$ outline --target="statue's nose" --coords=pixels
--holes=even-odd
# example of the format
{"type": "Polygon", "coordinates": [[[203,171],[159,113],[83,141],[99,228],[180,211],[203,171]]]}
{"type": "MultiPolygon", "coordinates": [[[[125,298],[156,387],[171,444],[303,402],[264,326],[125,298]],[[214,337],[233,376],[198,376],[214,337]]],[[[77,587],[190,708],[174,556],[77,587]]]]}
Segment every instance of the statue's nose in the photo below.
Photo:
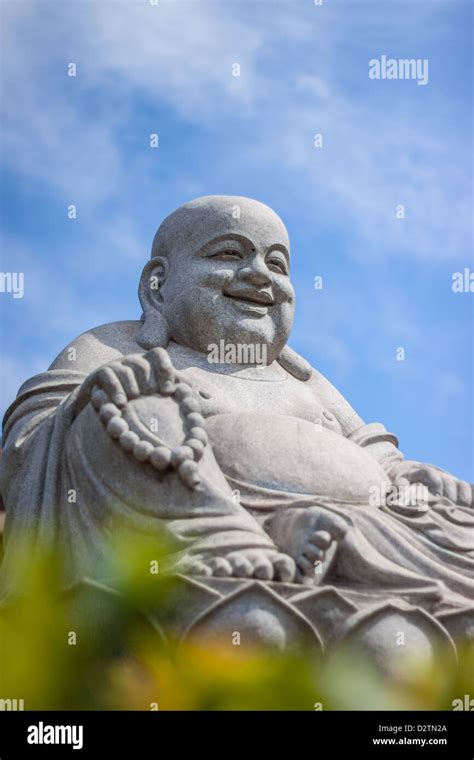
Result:
{"type": "Polygon", "coordinates": [[[270,285],[272,282],[271,274],[264,261],[256,257],[255,257],[252,262],[245,266],[240,270],[240,276],[253,285],[261,287],[266,285],[270,285]]]}

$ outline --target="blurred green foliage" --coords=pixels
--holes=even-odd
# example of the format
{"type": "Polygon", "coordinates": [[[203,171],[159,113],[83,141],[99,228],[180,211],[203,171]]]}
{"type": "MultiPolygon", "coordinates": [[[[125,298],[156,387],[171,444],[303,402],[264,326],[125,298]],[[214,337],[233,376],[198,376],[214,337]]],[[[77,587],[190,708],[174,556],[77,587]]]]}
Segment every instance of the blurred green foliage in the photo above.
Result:
{"type": "Polygon", "coordinates": [[[121,537],[101,569],[101,577],[113,579],[113,588],[93,581],[60,594],[61,557],[19,558],[17,563],[21,594],[4,607],[0,617],[0,699],[23,699],[25,709],[134,710],[334,710],[394,709],[451,710],[453,700],[468,694],[474,696],[474,648],[472,644],[459,645],[459,664],[454,663],[451,651],[441,651],[433,664],[412,663],[402,678],[387,678],[358,653],[344,648],[321,661],[309,652],[279,653],[253,647],[233,646],[227,641],[208,643],[204,637],[181,642],[159,635],[142,611],[150,607],[173,610],[174,582],[150,571],[151,564],[165,555],[167,548],[154,542],[138,544],[121,537]]]}

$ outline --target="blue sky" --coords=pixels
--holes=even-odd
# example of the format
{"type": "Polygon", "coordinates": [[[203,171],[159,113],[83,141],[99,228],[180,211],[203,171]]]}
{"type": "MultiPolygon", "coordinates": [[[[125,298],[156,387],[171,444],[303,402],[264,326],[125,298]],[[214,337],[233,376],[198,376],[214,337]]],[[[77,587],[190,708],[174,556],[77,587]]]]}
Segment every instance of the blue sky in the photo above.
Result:
{"type": "Polygon", "coordinates": [[[26,378],[45,369],[65,344],[92,326],[119,319],[139,318],[136,286],[158,224],[172,209],[198,195],[220,193],[254,196],[275,208],[287,224],[292,242],[293,274],[297,295],[297,314],[291,343],[339,388],[366,421],[381,421],[398,436],[406,457],[433,463],[473,482],[473,293],[452,293],[452,273],[474,268],[472,214],[472,2],[422,0],[328,1],[317,7],[312,0],[204,1],[90,0],[2,0],[2,122],[1,269],[25,274],[25,295],[21,300],[1,292],[2,413],[26,378]],[[381,56],[429,59],[429,82],[369,80],[368,61],[381,56]],[[150,133],[159,134],[159,149],[149,148],[150,133]],[[68,204],[77,205],[77,220],[67,219],[68,204]],[[323,148],[313,147],[315,133],[323,134],[323,148]],[[323,276],[324,289],[314,290],[314,277],[323,276]],[[67,65],[77,65],[77,77],[67,77],[67,65]],[[395,218],[398,204],[405,206],[405,219],[395,218]],[[405,349],[405,361],[395,360],[398,347],[405,349]],[[234,63],[240,64],[240,77],[232,76],[234,63]]]}

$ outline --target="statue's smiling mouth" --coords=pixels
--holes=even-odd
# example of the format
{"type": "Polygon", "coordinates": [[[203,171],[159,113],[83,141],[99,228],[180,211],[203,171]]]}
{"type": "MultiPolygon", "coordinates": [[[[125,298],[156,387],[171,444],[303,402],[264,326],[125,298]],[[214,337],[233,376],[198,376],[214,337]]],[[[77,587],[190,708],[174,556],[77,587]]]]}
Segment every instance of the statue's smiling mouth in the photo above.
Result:
{"type": "Polygon", "coordinates": [[[250,292],[247,291],[243,292],[238,292],[234,293],[224,292],[224,296],[245,304],[263,307],[273,306],[274,302],[272,296],[266,292],[250,292]]]}

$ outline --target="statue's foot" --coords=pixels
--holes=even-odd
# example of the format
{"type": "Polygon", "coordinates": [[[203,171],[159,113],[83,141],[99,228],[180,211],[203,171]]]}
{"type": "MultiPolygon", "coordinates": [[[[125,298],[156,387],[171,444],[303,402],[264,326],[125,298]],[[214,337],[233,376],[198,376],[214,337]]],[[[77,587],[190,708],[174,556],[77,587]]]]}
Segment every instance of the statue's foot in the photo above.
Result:
{"type": "Polygon", "coordinates": [[[314,506],[277,511],[275,515],[267,524],[268,532],[275,543],[289,555],[294,558],[297,570],[295,582],[308,583],[320,582],[325,574],[334,557],[338,544],[343,540],[348,528],[347,524],[343,518],[326,507],[314,506]]]}
{"type": "Polygon", "coordinates": [[[311,534],[307,542],[302,548],[301,553],[295,558],[297,567],[303,576],[310,576],[316,572],[316,568],[325,562],[327,552],[333,541],[333,536],[328,531],[322,530],[317,530],[311,534]]]}
{"type": "Polygon", "coordinates": [[[296,574],[296,566],[294,560],[289,556],[271,549],[252,548],[235,551],[224,556],[220,556],[203,559],[203,558],[188,561],[182,571],[190,575],[198,575],[222,577],[255,578],[268,581],[272,580],[286,582],[294,582],[296,574]]]}

